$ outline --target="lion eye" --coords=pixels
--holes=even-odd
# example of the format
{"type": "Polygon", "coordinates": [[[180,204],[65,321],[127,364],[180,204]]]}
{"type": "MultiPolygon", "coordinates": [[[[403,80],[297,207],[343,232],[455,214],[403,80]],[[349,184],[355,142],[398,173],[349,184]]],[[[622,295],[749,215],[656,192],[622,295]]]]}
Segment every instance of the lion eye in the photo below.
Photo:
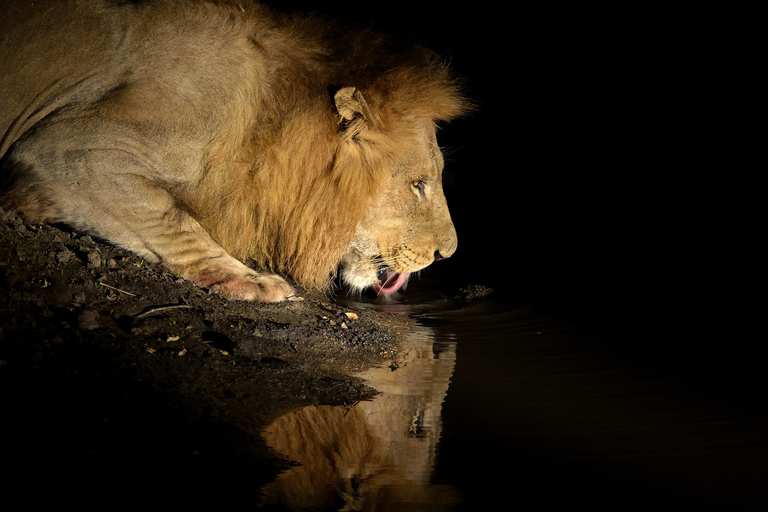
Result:
{"type": "Polygon", "coordinates": [[[418,190],[419,194],[423,196],[425,195],[425,183],[422,181],[418,180],[413,182],[413,187],[418,190]]]}

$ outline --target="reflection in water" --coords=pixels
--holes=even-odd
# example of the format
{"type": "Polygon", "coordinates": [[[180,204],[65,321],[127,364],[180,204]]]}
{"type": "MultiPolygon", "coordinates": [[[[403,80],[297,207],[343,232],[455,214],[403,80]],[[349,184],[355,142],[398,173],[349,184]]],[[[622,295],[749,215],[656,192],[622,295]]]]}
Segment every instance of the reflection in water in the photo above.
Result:
{"type": "Polygon", "coordinates": [[[263,489],[264,504],[282,504],[293,510],[442,510],[455,501],[454,493],[450,487],[431,484],[431,480],[440,433],[441,411],[455,363],[455,342],[436,343],[432,331],[425,327],[417,327],[406,338],[398,361],[391,367],[369,369],[358,375],[381,393],[374,400],[359,403],[351,407],[311,406],[287,414],[279,418],[265,429],[264,436],[270,447],[299,464],[281,473],[275,481],[263,489]]]}
{"type": "Polygon", "coordinates": [[[466,304],[437,299],[428,303],[389,305],[393,313],[414,315],[420,323],[408,340],[410,345],[397,371],[379,367],[362,375],[383,395],[350,408],[312,407],[283,416],[268,428],[267,440],[275,449],[301,464],[285,472],[265,490],[272,503],[284,503],[294,510],[388,510],[394,502],[398,509],[433,510],[457,501],[457,510],[497,510],[499,505],[526,510],[558,510],[586,504],[592,511],[703,510],[768,511],[768,398],[763,389],[749,384],[760,382],[762,371],[745,380],[746,360],[736,335],[717,337],[718,358],[708,358],[702,338],[687,323],[684,330],[647,325],[611,317],[612,309],[591,308],[586,318],[580,310],[550,309],[498,299],[466,304]]]}

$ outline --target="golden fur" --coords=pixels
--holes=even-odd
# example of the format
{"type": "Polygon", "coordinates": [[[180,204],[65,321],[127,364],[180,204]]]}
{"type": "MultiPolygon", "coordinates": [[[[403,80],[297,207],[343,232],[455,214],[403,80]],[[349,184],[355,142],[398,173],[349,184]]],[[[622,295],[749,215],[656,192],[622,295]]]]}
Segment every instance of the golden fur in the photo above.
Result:
{"type": "Polygon", "coordinates": [[[344,31],[335,24],[311,17],[284,17],[252,2],[149,0],[133,2],[69,0],[44,2],[12,1],[0,6],[0,69],[0,154],[5,191],[1,201],[34,219],[64,222],[104,237],[227,297],[254,300],[279,300],[293,293],[280,277],[257,274],[234,259],[289,276],[306,288],[324,288],[341,263],[351,269],[345,281],[358,288],[373,284],[376,270],[384,266],[405,274],[431,263],[435,254],[448,257],[455,248],[455,235],[439,182],[443,162],[434,140],[436,123],[454,118],[468,107],[446,68],[433,54],[421,48],[402,48],[373,33],[344,31]],[[406,229],[417,234],[409,242],[399,239],[406,229]]]}

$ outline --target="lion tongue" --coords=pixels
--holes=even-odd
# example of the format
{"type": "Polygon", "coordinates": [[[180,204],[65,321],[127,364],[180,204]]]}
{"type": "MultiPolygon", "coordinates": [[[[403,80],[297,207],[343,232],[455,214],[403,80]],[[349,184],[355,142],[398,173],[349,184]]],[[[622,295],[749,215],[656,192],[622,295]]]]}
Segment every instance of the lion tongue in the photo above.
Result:
{"type": "Polygon", "coordinates": [[[399,290],[402,286],[406,284],[410,276],[410,273],[397,273],[387,268],[386,273],[386,278],[374,285],[374,291],[379,295],[389,295],[399,290]]]}

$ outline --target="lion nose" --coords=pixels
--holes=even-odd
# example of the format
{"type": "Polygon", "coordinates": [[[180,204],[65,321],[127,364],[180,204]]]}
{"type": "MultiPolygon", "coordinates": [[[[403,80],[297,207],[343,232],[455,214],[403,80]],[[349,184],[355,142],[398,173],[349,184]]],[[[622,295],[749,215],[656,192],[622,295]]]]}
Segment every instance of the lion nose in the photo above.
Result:
{"type": "Polygon", "coordinates": [[[434,261],[438,261],[449,258],[454,252],[454,250],[448,249],[445,255],[439,249],[434,252],[434,261]]]}
{"type": "Polygon", "coordinates": [[[457,241],[455,235],[447,240],[436,249],[434,253],[434,261],[437,261],[449,258],[456,251],[457,241]]]}
{"type": "Polygon", "coordinates": [[[454,226],[449,217],[448,219],[440,223],[439,224],[437,230],[441,232],[440,235],[432,239],[434,244],[433,262],[449,258],[453,255],[457,247],[457,234],[454,226]]]}

